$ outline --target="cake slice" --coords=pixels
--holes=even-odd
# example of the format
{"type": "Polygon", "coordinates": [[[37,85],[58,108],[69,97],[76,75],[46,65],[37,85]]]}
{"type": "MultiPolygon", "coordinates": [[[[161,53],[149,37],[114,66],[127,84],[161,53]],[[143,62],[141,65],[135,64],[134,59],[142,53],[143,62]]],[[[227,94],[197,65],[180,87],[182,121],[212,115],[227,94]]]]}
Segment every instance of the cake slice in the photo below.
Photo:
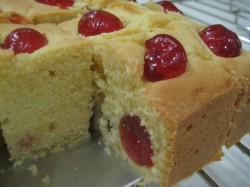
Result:
{"type": "MultiPolygon", "coordinates": [[[[90,69],[92,64],[91,50],[89,42],[81,41],[71,38],[62,31],[59,27],[53,24],[28,25],[0,24],[0,40],[3,49],[5,47],[8,34],[19,29],[32,29],[40,33],[47,40],[47,44],[32,52],[19,53],[14,50],[2,49],[0,51],[0,121],[2,132],[10,154],[11,160],[18,164],[25,159],[30,158],[36,158],[44,155],[49,152],[57,152],[62,150],[66,147],[76,146],[81,142],[88,140],[89,136],[89,120],[92,114],[91,110],[93,105],[92,97],[93,91],[93,82],[92,73],[90,69]]],[[[35,42],[40,39],[36,37],[35,42]]]]}
{"type": "Polygon", "coordinates": [[[207,164],[218,159],[222,156],[221,151],[221,147],[225,142],[235,108],[234,102],[236,98],[236,92],[235,83],[225,70],[211,61],[202,59],[193,54],[188,57],[188,64],[185,73],[178,77],[167,80],[156,82],[152,82],[145,80],[143,76],[144,54],[144,46],[134,42],[122,42],[111,38],[110,43],[104,42],[100,51],[102,62],[104,68],[105,80],[97,80],[98,84],[105,97],[102,107],[103,115],[101,119],[100,129],[103,135],[104,143],[132,165],[132,167],[142,175],[145,183],[152,181],[158,183],[162,186],[169,186],[175,184],[180,180],[189,176],[195,171],[199,170],[207,164]]]}
{"type": "MultiPolygon", "coordinates": [[[[78,32],[78,25],[80,18],[59,25],[68,33],[94,42],[94,61],[95,81],[104,97],[102,105],[102,116],[100,120],[100,127],[104,142],[109,151],[114,151],[120,156],[129,162],[133,169],[141,174],[145,183],[153,181],[163,186],[170,186],[187,177],[210,162],[220,159],[222,155],[221,148],[228,140],[228,135],[233,132],[236,124],[232,125],[238,109],[237,102],[244,104],[246,100],[239,96],[243,89],[248,91],[249,83],[247,78],[249,74],[249,52],[242,50],[239,56],[232,58],[219,57],[210,51],[201,38],[199,34],[207,25],[197,24],[179,13],[172,13],[166,14],[161,11],[146,8],[134,3],[117,2],[110,5],[104,10],[116,16],[122,21],[124,28],[118,31],[85,37],[78,32]],[[169,49],[175,48],[181,49],[180,55],[174,58],[182,66],[173,68],[170,72],[170,77],[153,72],[157,64],[152,60],[161,58],[158,49],[165,45],[160,41],[170,41],[174,43],[169,49]],[[155,42],[160,42],[153,49],[147,48],[155,42]],[[239,77],[244,77],[244,83],[240,84],[239,77]],[[153,65],[144,65],[149,61],[153,65]],[[233,76],[233,71],[238,72],[233,76]],[[147,77],[148,71],[151,75],[147,77]]],[[[241,135],[236,132],[238,138],[249,131],[244,131],[241,135]]]]}
{"type": "Polygon", "coordinates": [[[145,53],[146,47],[139,42],[130,40],[129,37],[118,37],[104,41],[99,50],[106,80],[99,80],[98,84],[105,96],[102,108],[103,115],[100,126],[105,144],[124,158],[143,176],[146,182],[153,181],[158,183],[162,186],[170,186],[175,184],[180,180],[189,176],[209,163],[218,159],[222,156],[220,150],[222,146],[230,141],[237,142],[245,134],[249,132],[247,124],[237,124],[236,116],[240,116],[240,120],[248,120],[244,115],[250,115],[245,104],[248,97],[249,81],[249,52],[242,51],[240,56],[227,60],[212,55],[207,57],[191,50],[192,46],[188,41],[193,41],[193,46],[200,43],[195,49],[202,48],[198,37],[192,37],[193,32],[177,23],[173,23],[168,26],[172,29],[148,33],[139,32],[137,40],[144,35],[144,42],[158,34],[167,34],[175,37],[182,43],[187,54],[187,69],[182,75],[170,79],[152,82],[145,78],[145,53]],[[186,39],[177,30],[184,32],[191,39],[186,39]],[[238,102],[242,103],[242,111],[238,111],[239,107],[238,102]],[[232,76],[228,71],[235,71],[237,75],[232,76]],[[237,140],[232,140],[231,135],[237,135],[237,140]],[[237,64],[229,70],[229,65],[237,64]],[[240,126],[244,129],[239,133],[240,126]],[[236,80],[237,76],[242,77],[236,80]]]}
{"type": "Polygon", "coordinates": [[[8,22],[21,24],[24,23],[35,23],[33,24],[42,23],[58,23],[77,17],[78,14],[82,14],[86,12],[86,4],[82,1],[69,0],[63,1],[58,1],[57,5],[54,1],[32,0],[1,0],[0,7],[0,23],[8,23],[8,22]]]}

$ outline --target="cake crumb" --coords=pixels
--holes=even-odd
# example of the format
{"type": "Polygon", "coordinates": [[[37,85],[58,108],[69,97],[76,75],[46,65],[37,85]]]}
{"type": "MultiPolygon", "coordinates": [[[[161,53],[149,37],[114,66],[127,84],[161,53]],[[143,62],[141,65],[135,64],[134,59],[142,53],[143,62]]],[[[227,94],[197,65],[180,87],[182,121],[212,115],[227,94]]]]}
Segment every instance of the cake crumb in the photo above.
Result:
{"type": "Polygon", "coordinates": [[[36,165],[34,164],[33,164],[29,166],[28,169],[29,170],[31,171],[32,176],[36,176],[38,174],[38,170],[36,165]]]}
{"type": "Polygon", "coordinates": [[[49,184],[51,180],[49,175],[47,175],[43,178],[42,179],[42,183],[48,185],[49,184]]]}

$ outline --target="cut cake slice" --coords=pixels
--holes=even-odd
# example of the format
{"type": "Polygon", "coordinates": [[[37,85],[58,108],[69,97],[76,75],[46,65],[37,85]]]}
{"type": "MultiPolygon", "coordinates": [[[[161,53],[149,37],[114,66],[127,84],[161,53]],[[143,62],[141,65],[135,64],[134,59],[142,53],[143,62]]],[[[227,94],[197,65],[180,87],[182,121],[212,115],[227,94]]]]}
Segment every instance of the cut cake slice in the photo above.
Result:
{"type": "Polygon", "coordinates": [[[89,138],[89,120],[92,114],[91,110],[93,105],[92,97],[93,93],[93,81],[91,69],[92,62],[91,51],[89,47],[89,42],[80,41],[69,37],[57,26],[53,24],[27,25],[1,24],[0,27],[1,44],[9,32],[19,28],[31,28],[36,30],[45,35],[48,41],[47,45],[30,54],[26,53],[15,54],[10,50],[0,50],[0,123],[3,135],[9,151],[12,160],[17,164],[27,158],[35,158],[44,155],[48,152],[54,152],[61,151],[66,146],[75,146],[89,138]]]}
{"type": "Polygon", "coordinates": [[[126,160],[143,176],[146,183],[150,181],[156,182],[163,186],[170,186],[187,177],[207,164],[218,159],[222,156],[221,151],[221,146],[225,143],[232,118],[235,108],[234,102],[236,98],[236,90],[234,81],[223,68],[211,61],[202,59],[193,54],[189,56],[188,67],[185,73],[177,78],[152,83],[144,80],[143,76],[144,52],[144,46],[132,41],[125,42],[125,37],[123,42],[111,38],[109,44],[106,40],[102,45],[105,47],[99,49],[104,70],[105,80],[96,80],[105,97],[102,107],[102,114],[100,128],[103,135],[104,143],[126,160]],[[141,120],[140,126],[144,126],[149,135],[153,154],[152,158],[153,166],[140,165],[131,158],[131,154],[125,150],[120,128],[123,124],[123,118],[130,118],[136,116],[141,120]]]}

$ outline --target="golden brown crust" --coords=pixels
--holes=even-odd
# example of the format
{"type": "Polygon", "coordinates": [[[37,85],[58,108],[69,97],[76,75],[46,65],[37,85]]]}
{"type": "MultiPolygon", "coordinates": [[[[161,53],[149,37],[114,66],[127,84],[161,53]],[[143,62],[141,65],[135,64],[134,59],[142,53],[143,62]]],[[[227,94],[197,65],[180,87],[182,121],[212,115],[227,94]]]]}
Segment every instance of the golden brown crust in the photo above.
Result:
{"type": "Polygon", "coordinates": [[[149,83],[147,88],[148,90],[147,92],[150,100],[154,103],[155,107],[159,108],[159,112],[161,111],[166,115],[165,119],[171,119],[170,121],[177,124],[184,119],[189,116],[195,111],[200,108],[203,104],[218,96],[227,92],[232,89],[234,83],[226,71],[222,69],[219,65],[215,64],[211,61],[206,61],[198,58],[194,58],[190,57],[188,63],[188,68],[184,74],[179,77],[172,79],[161,81],[154,83],[149,83]],[[159,103],[159,106],[156,104],[159,103]]]}

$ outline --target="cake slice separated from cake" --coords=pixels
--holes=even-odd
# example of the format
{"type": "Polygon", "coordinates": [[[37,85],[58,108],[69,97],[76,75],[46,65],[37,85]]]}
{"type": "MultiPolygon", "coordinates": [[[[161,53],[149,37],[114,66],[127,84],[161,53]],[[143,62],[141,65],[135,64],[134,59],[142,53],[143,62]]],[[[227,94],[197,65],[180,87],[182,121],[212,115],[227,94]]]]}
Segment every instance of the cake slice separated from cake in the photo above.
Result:
{"type": "Polygon", "coordinates": [[[105,144],[124,158],[143,176],[146,182],[152,181],[161,184],[162,186],[174,184],[180,180],[189,176],[195,171],[200,169],[206,164],[220,158],[221,154],[221,146],[225,143],[233,113],[235,109],[234,102],[236,95],[233,81],[223,68],[203,59],[196,57],[188,56],[188,66],[186,72],[179,77],[152,83],[144,80],[143,76],[144,52],[144,47],[132,42],[119,42],[114,39],[112,44],[100,49],[102,56],[102,63],[104,67],[105,81],[101,80],[97,81],[105,97],[102,107],[103,117],[102,115],[100,127],[105,144]],[[109,58],[112,53],[112,60],[109,58]]]}
{"type": "Polygon", "coordinates": [[[92,97],[94,89],[91,68],[92,63],[91,50],[88,42],[81,41],[71,38],[62,31],[59,27],[54,24],[28,25],[0,24],[0,31],[2,48],[0,52],[0,119],[2,132],[10,154],[11,160],[18,164],[25,159],[30,158],[36,158],[44,155],[49,152],[57,152],[62,150],[67,146],[71,147],[89,139],[89,120],[92,114],[91,110],[93,105],[92,97]],[[44,45],[33,51],[21,51],[26,47],[30,47],[38,45],[40,41],[40,35],[45,41],[44,45]],[[31,39],[23,36],[32,32],[31,39]],[[34,32],[39,34],[34,36],[34,32]],[[28,41],[32,43],[24,43],[28,41]]]}

